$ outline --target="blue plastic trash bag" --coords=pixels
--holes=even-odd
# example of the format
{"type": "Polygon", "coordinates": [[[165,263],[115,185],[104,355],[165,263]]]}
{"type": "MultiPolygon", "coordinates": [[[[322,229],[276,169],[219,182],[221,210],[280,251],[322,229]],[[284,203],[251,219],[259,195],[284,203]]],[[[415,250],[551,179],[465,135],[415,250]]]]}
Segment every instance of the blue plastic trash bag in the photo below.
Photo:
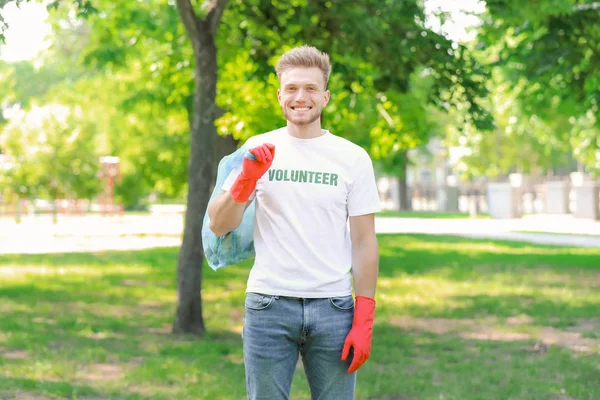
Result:
{"type": "MultiPolygon", "coordinates": [[[[254,239],[255,202],[254,199],[245,211],[242,221],[239,227],[233,231],[221,237],[217,236],[210,230],[209,225],[210,220],[208,214],[208,208],[205,214],[202,227],[202,238],[204,253],[210,267],[215,271],[222,267],[238,263],[244,260],[255,256],[254,239]]],[[[211,202],[222,190],[222,186],[232,170],[241,167],[247,149],[244,146],[235,152],[223,158],[219,163],[216,180],[216,184],[210,198],[211,202]]],[[[249,158],[255,158],[248,152],[249,158]]]]}

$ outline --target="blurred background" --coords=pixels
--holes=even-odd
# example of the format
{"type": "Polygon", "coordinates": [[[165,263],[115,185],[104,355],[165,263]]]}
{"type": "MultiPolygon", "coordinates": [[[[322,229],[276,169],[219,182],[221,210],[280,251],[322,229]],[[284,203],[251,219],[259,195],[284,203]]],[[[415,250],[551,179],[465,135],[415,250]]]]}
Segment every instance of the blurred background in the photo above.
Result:
{"type": "MultiPolygon", "coordinates": [[[[600,207],[600,3],[592,0],[460,0],[0,0],[0,399],[164,399],[245,399],[242,335],[246,281],[253,259],[214,272],[205,261],[201,227],[220,161],[250,137],[285,125],[276,96],[278,82],[273,68],[284,51],[308,43],[328,53],[332,59],[331,100],[323,114],[323,127],[362,146],[373,159],[383,211],[375,216],[380,256],[373,352],[359,372],[356,400],[596,400],[600,398],[600,207]]],[[[293,400],[311,399],[300,361],[291,387],[293,400]]]]}
{"type": "MultiPolygon", "coordinates": [[[[366,148],[375,162],[382,202],[386,210],[440,211],[490,215],[495,218],[517,218],[525,214],[555,213],[594,219],[599,217],[597,176],[600,172],[600,144],[598,106],[600,93],[598,3],[579,1],[545,1],[524,5],[514,1],[365,1],[350,5],[339,1],[312,1],[229,1],[215,37],[218,61],[216,139],[213,150],[207,146],[200,152],[214,153],[213,164],[252,136],[284,125],[276,97],[277,81],[273,68],[280,54],[295,45],[312,44],[330,53],[333,65],[331,81],[332,101],[324,112],[323,127],[366,148]]],[[[194,90],[194,54],[174,1],[126,2],[97,0],[90,2],[2,2],[4,42],[0,48],[0,216],[17,218],[45,214],[123,213],[129,211],[182,210],[186,203],[190,154],[190,128],[194,90]]]]}

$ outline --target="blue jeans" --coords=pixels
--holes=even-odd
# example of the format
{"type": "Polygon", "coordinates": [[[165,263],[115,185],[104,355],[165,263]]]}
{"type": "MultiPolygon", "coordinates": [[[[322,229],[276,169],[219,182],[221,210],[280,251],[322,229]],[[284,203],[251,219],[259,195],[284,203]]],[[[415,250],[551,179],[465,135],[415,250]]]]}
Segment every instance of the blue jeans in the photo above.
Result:
{"type": "Polygon", "coordinates": [[[290,390],[299,355],[301,355],[313,400],[353,400],[357,373],[347,374],[352,357],[352,351],[346,361],[341,360],[342,347],[346,337],[351,328],[355,301],[351,295],[331,298],[297,298],[247,293],[245,303],[245,314],[243,332],[243,345],[247,392],[249,400],[272,400],[289,399],[290,390]]]}

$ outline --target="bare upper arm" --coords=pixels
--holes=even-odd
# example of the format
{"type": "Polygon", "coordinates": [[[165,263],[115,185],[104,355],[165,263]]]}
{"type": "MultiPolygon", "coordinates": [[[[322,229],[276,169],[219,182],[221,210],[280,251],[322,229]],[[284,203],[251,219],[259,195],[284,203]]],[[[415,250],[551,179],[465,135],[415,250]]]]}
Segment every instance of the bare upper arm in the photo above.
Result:
{"type": "Polygon", "coordinates": [[[374,213],[355,216],[349,216],[350,231],[352,243],[358,243],[366,241],[376,237],[375,230],[374,213]]]}

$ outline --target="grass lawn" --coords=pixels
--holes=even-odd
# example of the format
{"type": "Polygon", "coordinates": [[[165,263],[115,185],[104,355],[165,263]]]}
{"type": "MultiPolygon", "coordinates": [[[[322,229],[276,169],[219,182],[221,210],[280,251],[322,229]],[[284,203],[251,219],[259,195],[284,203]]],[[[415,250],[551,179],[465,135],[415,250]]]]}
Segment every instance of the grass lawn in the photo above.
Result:
{"type": "MultiPolygon", "coordinates": [[[[378,304],[371,359],[359,371],[356,399],[401,400],[416,399],[437,400],[595,400],[600,399],[600,249],[577,249],[439,236],[409,235],[383,235],[379,237],[381,258],[378,304]]],[[[176,300],[175,283],[177,248],[165,248],[142,251],[72,254],[0,256],[0,399],[197,399],[220,400],[245,398],[241,336],[244,290],[250,264],[228,267],[215,272],[205,267],[203,288],[204,312],[208,333],[203,339],[169,334],[176,300]]],[[[299,365],[292,389],[292,400],[310,399],[303,371],[299,365]]]]}
{"type": "MultiPolygon", "coordinates": [[[[439,219],[462,219],[471,218],[469,214],[465,213],[437,212],[435,211],[383,211],[376,214],[377,217],[385,217],[408,218],[416,218],[439,219]]],[[[487,214],[479,214],[474,218],[481,219],[487,219],[491,217],[487,214]]]]}

